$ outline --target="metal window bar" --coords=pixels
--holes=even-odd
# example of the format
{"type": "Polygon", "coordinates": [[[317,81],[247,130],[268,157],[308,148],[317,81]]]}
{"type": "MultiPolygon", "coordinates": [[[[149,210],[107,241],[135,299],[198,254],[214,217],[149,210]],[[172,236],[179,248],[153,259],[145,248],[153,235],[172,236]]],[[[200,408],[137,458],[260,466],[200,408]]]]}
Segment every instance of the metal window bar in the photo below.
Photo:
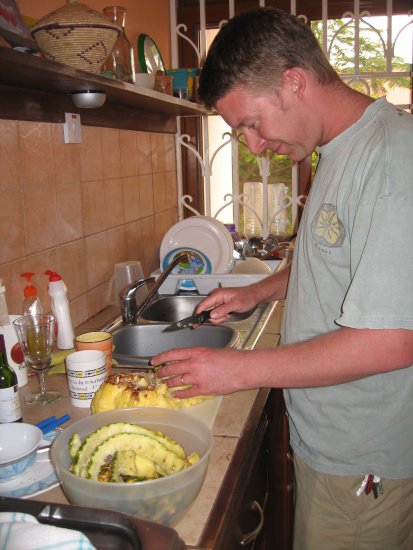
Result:
{"type": "MultiPolygon", "coordinates": [[[[406,77],[412,82],[412,61],[408,71],[392,71],[392,64],[396,43],[409,26],[413,25],[413,9],[407,14],[410,18],[404,27],[400,29],[394,38],[393,33],[393,0],[387,0],[387,28],[383,30],[376,29],[367,19],[371,15],[367,11],[360,12],[360,0],[354,0],[353,12],[348,11],[342,14],[343,25],[331,34],[328,24],[328,0],[321,0],[322,28],[321,46],[332,63],[333,50],[341,32],[354,23],[354,69],[352,73],[342,74],[342,78],[351,85],[355,82],[362,82],[367,93],[371,93],[369,79],[390,79],[406,77]],[[361,23],[376,33],[382,44],[386,67],[385,71],[371,73],[362,70],[360,59],[360,47],[361,23]]],[[[198,215],[198,211],[191,207],[192,197],[183,194],[181,151],[184,146],[197,157],[204,182],[205,194],[204,210],[206,215],[217,217],[224,209],[232,208],[232,218],[236,226],[239,227],[240,209],[249,199],[239,192],[238,146],[239,138],[234,132],[222,134],[222,143],[214,144],[215,150],[210,150],[209,133],[209,117],[204,115],[202,126],[203,151],[201,155],[194,145],[190,143],[190,137],[180,133],[181,125],[179,119],[176,137],[177,169],[179,208],[179,219],[183,218],[185,208],[198,215]],[[232,177],[232,193],[222,196],[222,204],[216,212],[211,212],[211,176],[216,155],[222,147],[231,147],[232,177]]],[[[176,0],[170,0],[171,43],[172,67],[178,67],[179,40],[187,40],[196,52],[199,64],[206,52],[206,32],[207,26],[205,4],[206,0],[199,0],[199,20],[200,24],[199,47],[186,35],[186,26],[177,22],[176,13],[176,0]]],[[[262,225],[263,237],[268,236],[272,221],[268,214],[268,197],[269,165],[267,153],[256,156],[263,185],[262,225]]],[[[299,208],[304,206],[306,197],[298,194],[299,171],[297,163],[292,163],[291,211],[294,229],[297,223],[299,208]]],[[[297,14],[296,1],[290,0],[290,11],[307,21],[306,14],[297,14]]],[[[230,19],[235,14],[235,0],[228,0],[228,6],[230,19]]],[[[410,102],[399,106],[412,112],[412,84],[410,84],[410,102]]],[[[265,6],[265,0],[259,0],[259,6],[265,6]]]]}

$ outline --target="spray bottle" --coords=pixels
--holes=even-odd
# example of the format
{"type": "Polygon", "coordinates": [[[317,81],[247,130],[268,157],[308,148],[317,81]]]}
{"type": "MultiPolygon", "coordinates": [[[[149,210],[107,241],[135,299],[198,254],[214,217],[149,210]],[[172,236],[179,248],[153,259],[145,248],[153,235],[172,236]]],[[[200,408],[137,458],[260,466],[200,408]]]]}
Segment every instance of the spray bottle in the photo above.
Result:
{"type": "Polygon", "coordinates": [[[43,313],[43,309],[41,305],[40,301],[37,295],[37,288],[33,285],[32,280],[34,273],[30,272],[26,272],[19,275],[26,279],[26,287],[24,288],[23,311],[23,315],[37,315],[43,313]]]}
{"type": "Polygon", "coordinates": [[[73,348],[74,342],[74,333],[72,325],[68,299],[67,298],[67,288],[60,275],[55,272],[49,270],[44,273],[49,276],[48,293],[51,299],[52,312],[56,319],[57,325],[57,345],[59,349],[69,349],[73,348]]]}

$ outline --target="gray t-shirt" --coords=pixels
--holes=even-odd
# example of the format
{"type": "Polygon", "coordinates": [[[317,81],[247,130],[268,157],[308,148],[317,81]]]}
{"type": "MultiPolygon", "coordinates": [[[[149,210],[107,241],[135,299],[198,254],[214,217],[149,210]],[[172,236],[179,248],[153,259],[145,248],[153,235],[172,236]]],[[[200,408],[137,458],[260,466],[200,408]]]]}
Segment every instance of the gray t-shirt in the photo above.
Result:
{"type": "MultiPolygon", "coordinates": [[[[303,213],[290,277],[283,328],[283,343],[299,342],[337,329],[341,326],[376,329],[413,329],[413,116],[397,109],[383,98],[371,104],[356,123],[318,151],[321,155],[313,185],[303,213]]],[[[285,398],[290,420],[291,442],[294,452],[316,470],[337,475],[373,474],[389,478],[413,477],[413,366],[404,369],[372,376],[357,381],[327,387],[285,390],[285,398]]]]}

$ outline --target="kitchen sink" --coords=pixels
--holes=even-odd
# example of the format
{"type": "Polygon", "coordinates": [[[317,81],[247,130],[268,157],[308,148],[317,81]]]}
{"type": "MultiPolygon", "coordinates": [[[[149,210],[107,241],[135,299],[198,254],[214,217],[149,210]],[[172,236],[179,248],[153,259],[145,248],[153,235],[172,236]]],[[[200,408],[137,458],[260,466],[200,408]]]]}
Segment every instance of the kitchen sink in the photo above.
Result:
{"type": "Polygon", "coordinates": [[[146,324],[124,325],[112,332],[114,349],[113,357],[119,364],[130,365],[149,365],[151,357],[163,351],[175,348],[183,348],[195,346],[204,346],[212,348],[223,348],[229,346],[236,347],[238,339],[237,329],[227,326],[202,325],[194,329],[188,328],[175,331],[163,332],[169,323],[158,323],[154,324],[146,324]]]}
{"type": "MultiPolygon", "coordinates": [[[[172,323],[180,320],[194,314],[198,305],[206,296],[195,295],[191,296],[177,295],[162,296],[148,306],[139,317],[147,321],[152,321],[168,323],[172,323]]],[[[245,319],[253,313],[253,310],[243,313],[235,313],[231,315],[228,322],[236,322],[245,319]]]]}

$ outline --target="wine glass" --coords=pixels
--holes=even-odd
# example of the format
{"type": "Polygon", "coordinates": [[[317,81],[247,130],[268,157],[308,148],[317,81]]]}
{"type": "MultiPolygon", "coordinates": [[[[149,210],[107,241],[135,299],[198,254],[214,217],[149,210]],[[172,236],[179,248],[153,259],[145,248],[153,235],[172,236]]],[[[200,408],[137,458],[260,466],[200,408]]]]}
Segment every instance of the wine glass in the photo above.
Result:
{"type": "Polygon", "coordinates": [[[18,339],[22,349],[27,366],[37,372],[41,392],[28,394],[25,399],[26,403],[32,405],[46,405],[59,399],[61,396],[58,392],[46,390],[45,377],[45,370],[50,367],[52,356],[53,344],[55,331],[55,318],[51,315],[42,314],[40,315],[31,315],[17,318],[13,323],[18,339]]]}

